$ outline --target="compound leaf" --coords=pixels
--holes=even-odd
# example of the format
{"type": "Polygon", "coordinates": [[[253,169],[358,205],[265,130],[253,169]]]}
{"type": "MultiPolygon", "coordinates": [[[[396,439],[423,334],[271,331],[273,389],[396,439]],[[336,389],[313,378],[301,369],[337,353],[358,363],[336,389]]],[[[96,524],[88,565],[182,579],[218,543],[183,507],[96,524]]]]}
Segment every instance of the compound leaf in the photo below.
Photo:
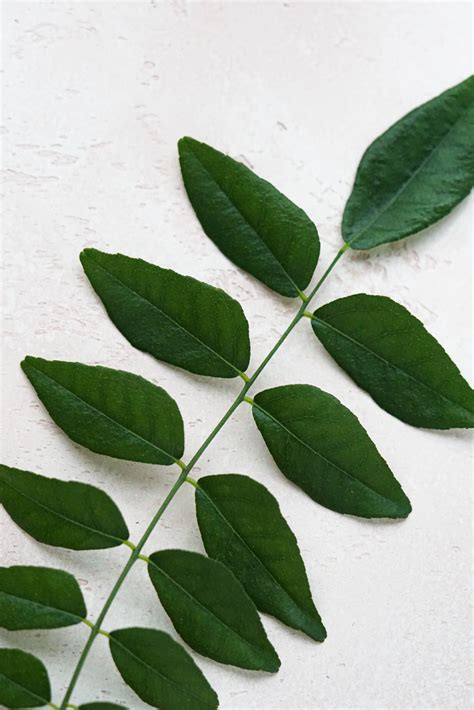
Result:
{"type": "Polygon", "coordinates": [[[411,512],[411,505],[389,468],[355,415],[330,394],[310,385],[289,385],[266,390],[256,395],[253,406],[254,419],[276,463],[284,475],[300,487],[314,500],[335,511],[367,518],[405,518],[411,512]]]}
{"type": "Polygon", "coordinates": [[[162,710],[215,710],[218,706],[218,698],[202,673],[185,649],[164,632],[145,628],[127,628],[110,632],[110,648],[113,659],[124,680],[143,701],[162,710]]]}
{"type": "Polygon", "coordinates": [[[180,162],[184,183],[189,199],[206,234],[229,259],[277,292],[285,296],[297,296],[309,284],[318,260],[320,247],[318,234],[315,226],[305,213],[269,183],[256,175],[245,166],[211,147],[186,136],[178,142],[180,162]]]}
{"type": "Polygon", "coordinates": [[[0,653],[0,704],[8,708],[23,708],[40,707],[48,704],[51,699],[50,685],[46,669],[41,661],[34,656],[19,649],[1,648],[0,653]]]}
{"type": "Polygon", "coordinates": [[[52,361],[27,356],[22,363],[22,368],[56,424],[74,441],[95,452],[116,458],[155,464],[170,465],[182,456],[184,448],[183,422],[177,404],[163,389],[132,373],[98,366],[90,366],[74,362],[52,361]]]}
{"type": "Polygon", "coordinates": [[[439,429],[474,426],[474,393],[455,365],[441,346],[426,330],[421,322],[404,307],[387,297],[357,294],[327,304],[315,311],[312,321],[313,330],[326,349],[359,386],[366,390],[381,407],[401,420],[415,426],[439,429]]]}
{"type": "Polygon", "coordinates": [[[86,617],[87,613],[82,593],[76,580],[72,575],[64,571],[50,568],[29,566],[0,567],[0,626],[10,630],[33,629],[46,629],[70,626],[79,623],[86,617]]]}
{"type": "Polygon", "coordinates": [[[354,249],[367,249],[411,235],[427,227],[447,214],[469,194],[474,182],[474,77],[472,76],[407,114],[372,143],[363,156],[357,172],[353,189],[345,208],[342,225],[343,239],[354,249]]]}
{"type": "Polygon", "coordinates": [[[250,356],[250,346],[248,324],[240,304],[223,291],[193,278],[153,265],[142,260],[118,254],[108,254],[92,249],[86,249],[81,254],[82,265],[94,289],[103,302],[112,321],[133,346],[152,355],[158,359],[176,365],[196,374],[227,378],[236,377],[248,367],[250,356]]]}
{"type": "Polygon", "coordinates": [[[0,465],[0,501],[8,513],[17,524],[39,542],[76,550],[99,549],[113,547],[121,544],[128,539],[129,533],[120,511],[108,495],[99,489],[87,484],[48,478],[31,472],[0,465]]]}
{"type": "Polygon", "coordinates": [[[326,632],[313,602],[304,565],[295,537],[281,513],[277,500],[263,485],[246,476],[234,474],[205,476],[199,479],[195,495],[197,519],[206,551],[213,558],[223,563],[235,574],[260,611],[271,614],[289,626],[302,631],[318,642],[326,638],[326,632]]]}
{"type": "Polygon", "coordinates": [[[280,664],[277,654],[268,640],[255,607],[234,575],[221,563],[196,553],[180,550],[164,550],[151,555],[148,569],[151,580],[165,609],[179,634],[194,650],[217,661],[253,670],[277,671],[280,664]]]}

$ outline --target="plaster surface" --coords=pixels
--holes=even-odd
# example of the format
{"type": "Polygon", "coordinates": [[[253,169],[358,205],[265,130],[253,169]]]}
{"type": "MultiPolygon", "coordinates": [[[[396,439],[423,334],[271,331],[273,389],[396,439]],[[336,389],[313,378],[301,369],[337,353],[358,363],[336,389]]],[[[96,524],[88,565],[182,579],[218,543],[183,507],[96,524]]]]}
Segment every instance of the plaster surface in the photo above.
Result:
{"type": "MultiPolygon", "coordinates": [[[[3,173],[6,193],[2,257],[2,462],[48,475],[87,482],[104,488],[120,506],[136,541],[174,480],[175,470],[116,461],[79,448],[55,427],[20,370],[19,362],[26,354],[105,365],[138,373],[165,387],[179,403],[186,425],[186,459],[193,453],[238,392],[239,382],[195,377],[134,350],[112,325],[81,270],[77,254],[86,246],[137,256],[222,287],[241,302],[250,323],[253,371],[292,318],[296,303],[274,294],[230,263],[205,237],[186,198],[179,173],[175,141],[184,134],[199,138],[242,160],[305,209],[318,225],[322,246],[319,275],[340,246],[340,220],[359,159],[370,142],[403,114],[471,73],[472,11],[468,2],[193,3],[177,2],[10,2],[3,3],[3,173]]],[[[264,372],[255,391],[284,383],[311,383],[334,393],[359,417],[413,502],[413,514],[403,523],[369,522],[339,515],[313,503],[278,472],[245,406],[240,408],[201,460],[193,475],[236,471],[253,476],[272,490],[298,539],[316,601],[329,633],[321,646],[266,616],[262,621],[282,660],[281,672],[274,676],[234,670],[195,655],[195,659],[219,695],[222,710],[466,710],[471,707],[471,440],[468,432],[415,430],[385,413],[339,369],[317,342],[305,320],[264,372]]],[[[427,232],[369,253],[347,253],[320,293],[319,303],[356,292],[389,295],[410,309],[444,345],[465,376],[471,378],[472,201],[466,201],[427,232]]],[[[0,510],[1,564],[41,564],[66,568],[77,576],[94,619],[127,557],[127,549],[80,553],[43,546],[24,535],[0,510]]],[[[50,670],[54,701],[58,704],[87,634],[85,626],[47,632],[0,633],[0,644],[29,650],[39,656],[50,670]]],[[[105,629],[135,625],[163,628],[178,638],[148,581],[145,565],[136,565],[106,620],[105,629]]],[[[147,707],[122,683],[103,638],[97,639],[73,698],[75,704],[96,699],[118,701],[135,710],[147,707]]],[[[194,516],[193,489],[183,489],[144,551],[174,547],[203,551],[194,516]]]]}

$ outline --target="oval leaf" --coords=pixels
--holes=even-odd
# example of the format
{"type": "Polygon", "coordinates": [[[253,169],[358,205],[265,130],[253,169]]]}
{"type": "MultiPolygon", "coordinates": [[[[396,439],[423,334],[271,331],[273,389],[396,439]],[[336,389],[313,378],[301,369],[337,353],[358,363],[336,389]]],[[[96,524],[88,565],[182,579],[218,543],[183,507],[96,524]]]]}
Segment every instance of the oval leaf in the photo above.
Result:
{"type": "Polygon", "coordinates": [[[320,248],[318,234],[315,226],[305,213],[269,183],[257,176],[245,166],[207,145],[186,136],[178,142],[180,162],[184,183],[189,199],[206,234],[229,259],[277,292],[285,296],[297,296],[309,284],[318,260],[320,248]]]}
{"type": "Polygon", "coordinates": [[[387,297],[358,294],[328,303],[314,312],[312,323],[313,330],[326,349],[359,386],[366,390],[381,407],[401,420],[415,426],[442,429],[474,426],[474,392],[463,378],[458,369],[441,346],[425,329],[422,323],[404,307],[387,297]]]}
{"type": "Polygon", "coordinates": [[[94,702],[90,703],[79,705],[79,710],[129,710],[126,706],[113,703],[105,702],[94,702]]]}
{"type": "Polygon", "coordinates": [[[58,628],[77,624],[86,618],[87,613],[82,593],[76,580],[72,575],[61,570],[42,567],[24,566],[0,567],[0,626],[9,630],[58,628]]]}
{"type": "Polygon", "coordinates": [[[9,649],[1,648],[0,653],[0,704],[8,708],[23,708],[40,707],[48,704],[51,699],[50,685],[47,672],[42,662],[34,656],[30,654],[17,649],[9,649]]]}
{"type": "Polygon", "coordinates": [[[95,452],[116,458],[155,464],[169,465],[176,462],[183,454],[184,446],[183,422],[177,404],[163,389],[132,373],[98,366],[90,366],[74,362],[52,361],[27,356],[22,363],[22,368],[54,421],[72,440],[95,452]]]}
{"type": "Polygon", "coordinates": [[[117,254],[108,254],[92,249],[86,249],[81,254],[82,265],[94,289],[103,302],[111,320],[133,346],[152,355],[158,359],[178,366],[197,374],[228,378],[236,377],[248,367],[250,356],[250,345],[247,320],[239,303],[221,290],[190,277],[150,264],[145,261],[117,254]]]}
{"type": "Polygon", "coordinates": [[[256,395],[253,407],[255,421],[275,461],[284,475],[305,491],[309,496],[322,505],[335,511],[367,518],[404,518],[411,512],[411,504],[356,416],[330,394],[310,385],[290,385],[267,390],[256,395]]]}
{"type": "Polygon", "coordinates": [[[226,565],[237,577],[260,611],[271,614],[289,626],[302,631],[317,641],[323,641],[327,634],[312,599],[304,565],[296,539],[281,513],[277,500],[264,486],[246,476],[233,474],[203,477],[199,479],[195,497],[198,523],[206,551],[210,556],[226,565]]]}
{"type": "Polygon", "coordinates": [[[249,599],[240,583],[225,566],[200,554],[179,550],[164,550],[151,555],[148,569],[151,580],[163,605],[178,633],[194,650],[217,661],[252,670],[277,671],[280,664],[277,654],[268,640],[253,602],[249,599]]]}
{"type": "Polygon", "coordinates": [[[206,679],[189,654],[167,634],[161,631],[143,628],[128,628],[110,632],[110,648],[113,659],[124,680],[143,701],[162,710],[215,710],[218,706],[218,698],[206,679]]]}
{"type": "Polygon", "coordinates": [[[454,206],[468,195],[474,183],[474,76],[466,80],[412,111],[396,123],[372,143],[363,156],[358,169],[353,189],[344,211],[342,226],[343,239],[354,249],[368,249],[384,243],[395,241],[424,229],[450,212],[454,206]]]}
{"type": "Polygon", "coordinates": [[[67,482],[56,479],[51,479],[31,472],[0,465],[0,501],[14,521],[24,530],[37,540],[47,544],[78,550],[110,548],[119,545],[128,540],[129,532],[121,514],[115,504],[106,493],[90,485],[77,482],[67,482]]]}

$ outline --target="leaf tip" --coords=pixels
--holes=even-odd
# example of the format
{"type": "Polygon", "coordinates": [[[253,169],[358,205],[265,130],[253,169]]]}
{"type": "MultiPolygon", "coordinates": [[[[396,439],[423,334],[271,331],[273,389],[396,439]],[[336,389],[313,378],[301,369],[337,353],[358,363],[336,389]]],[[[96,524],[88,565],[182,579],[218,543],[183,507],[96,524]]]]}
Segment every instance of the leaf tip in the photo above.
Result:
{"type": "Polygon", "coordinates": [[[24,359],[20,362],[20,366],[23,371],[27,376],[31,366],[33,366],[38,360],[39,359],[33,356],[28,355],[24,357],[24,359]]]}
{"type": "Polygon", "coordinates": [[[187,147],[189,148],[193,143],[197,143],[197,141],[191,137],[189,136],[184,136],[179,139],[177,144],[179,153],[181,154],[182,150],[186,148],[187,147]]]}
{"type": "Polygon", "coordinates": [[[275,649],[270,644],[271,650],[268,654],[266,662],[262,670],[271,673],[275,673],[279,671],[281,664],[280,659],[275,649]]]}
{"type": "Polygon", "coordinates": [[[86,262],[91,259],[95,254],[100,253],[95,249],[91,247],[85,247],[80,253],[79,258],[84,268],[85,268],[86,262]]]}

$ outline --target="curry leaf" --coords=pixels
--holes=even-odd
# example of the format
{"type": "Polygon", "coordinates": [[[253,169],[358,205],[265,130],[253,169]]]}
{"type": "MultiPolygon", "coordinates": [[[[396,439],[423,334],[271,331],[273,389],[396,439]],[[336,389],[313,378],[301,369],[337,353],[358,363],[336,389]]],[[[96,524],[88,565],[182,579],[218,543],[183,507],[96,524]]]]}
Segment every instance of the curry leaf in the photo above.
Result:
{"type": "Polygon", "coordinates": [[[176,403],[163,389],[132,373],[98,366],[90,366],[74,362],[50,361],[27,356],[22,363],[22,367],[54,421],[72,440],[95,452],[117,458],[155,464],[170,465],[180,458],[184,449],[184,438],[182,418],[176,403]]]}
{"type": "Polygon", "coordinates": [[[345,208],[342,225],[343,239],[354,249],[368,249],[384,243],[395,241],[424,229],[447,214],[469,194],[474,182],[474,77],[472,76],[407,114],[372,143],[366,151],[360,163],[352,192],[345,208]]]}
{"type": "Polygon", "coordinates": [[[438,342],[427,332],[422,323],[404,307],[387,297],[357,294],[327,304],[315,311],[312,321],[313,330],[328,351],[357,384],[367,391],[381,407],[403,421],[415,426],[442,429],[474,426],[474,392],[463,378],[458,369],[438,342]]]}
{"type": "Polygon", "coordinates": [[[229,378],[237,376],[249,366],[250,346],[247,320],[239,303],[221,290],[190,277],[150,264],[145,261],[117,254],[108,254],[92,249],[86,249],[81,254],[81,262],[92,285],[103,302],[112,321],[133,346],[152,355],[157,358],[198,374],[229,378]]]}
{"type": "Polygon", "coordinates": [[[81,622],[87,614],[82,593],[75,578],[65,571],[42,567],[24,566],[0,567],[0,626],[9,630],[32,629],[43,629],[69,626],[81,622]]]}
{"type": "Polygon", "coordinates": [[[323,641],[326,636],[326,632],[313,602],[304,565],[295,537],[281,513],[277,500],[264,486],[246,476],[233,474],[207,476],[200,478],[196,490],[196,511],[200,530],[207,553],[224,564],[236,575],[259,610],[271,614],[289,626],[302,631],[317,641],[323,641]]]}
{"type": "Polygon", "coordinates": [[[198,218],[206,234],[229,259],[277,292],[285,296],[296,296],[309,284],[318,260],[320,247],[317,229],[306,214],[268,182],[260,178],[245,166],[211,147],[186,136],[178,143],[181,169],[186,190],[198,218]]]}
{"type": "Polygon", "coordinates": [[[51,479],[31,472],[0,465],[0,501],[14,521],[24,530],[37,540],[47,544],[79,550],[109,548],[121,544],[128,539],[128,530],[119,510],[106,493],[88,484],[51,479]]]}
{"type": "Polygon", "coordinates": [[[150,556],[149,573],[152,582],[164,607],[181,637],[196,651],[215,660],[252,670],[277,671],[280,664],[277,654],[268,640],[255,607],[234,575],[221,563],[196,553],[180,550],[163,550],[150,556]]]}
{"type": "Polygon", "coordinates": [[[49,703],[51,699],[50,685],[46,669],[41,661],[34,656],[19,649],[1,648],[0,653],[0,704],[8,708],[23,708],[40,707],[49,703]]]}
{"type": "Polygon", "coordinates": [[[110,632],[110,649],[115,663],[124,680],[143,701],[162,710],[215,710],[218,706],[217,696],[189,654],[167,634],[161,631],[144,628],[127,628],[110,632]]]}
{"type": "Polygon", "coordinates": [[[367,518],[404,518],[411,512],[411,505],[389,468],[355,415],[330,394],[310,385],[290,385],[273,388],[257,394],[254,400],[253,412],[256,423],[275,461],[283,473],[317,502],[335,511],[367,518]]]}

